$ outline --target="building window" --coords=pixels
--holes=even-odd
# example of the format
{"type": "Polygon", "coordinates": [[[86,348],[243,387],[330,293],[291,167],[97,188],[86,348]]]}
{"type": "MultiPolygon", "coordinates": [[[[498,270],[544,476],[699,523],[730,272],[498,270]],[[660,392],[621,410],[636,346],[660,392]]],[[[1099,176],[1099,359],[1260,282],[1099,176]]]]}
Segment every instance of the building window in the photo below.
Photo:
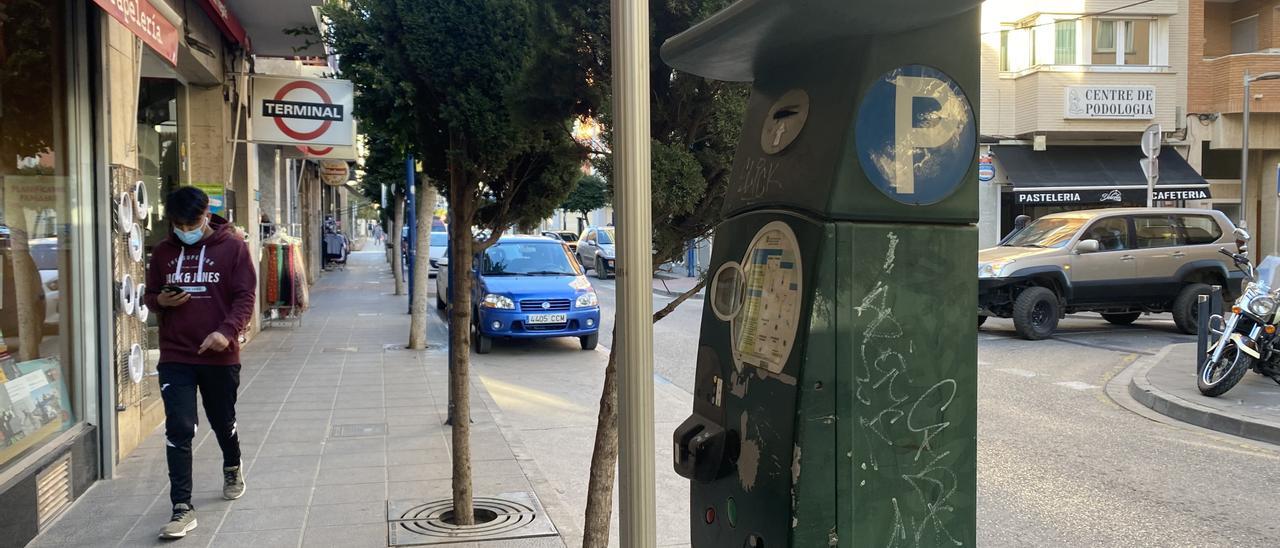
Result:
{"type": "Polygon", "coordinates": [[[1151,60],[1151,38],[1152,20],[1132,20],[1124,22],[1125,54],[1122,62],[1116,64],[1137,65],[1149,65],[1151,60]]]}
{"type": "Polygon", "coordinates": [[[1257,14],[1249,17],[1234,21],[1231,25],[1231,53],[1235,54],[1250,53],[1258,50],[1258,26],[1259,18],[1257,14]]]}
{"type": "Polygon", "coordinates": [[[1073,18],[1072,20],[1063,20],[1055,22],[1055,49],[1054,64],[1059,65],[1073,65],[1077,64],[1077,57],[1076,30],[1077,22],[1073,18]]]}
{"type": "Polygon", "coordinates": [[[1092,65],[1150,65],[1152,60],[1153,20],[1147,19],[1128,20],[1094,19],[1093,24],[1092,65]],[[1116,46],[1123,43],[1123,47],[1116,46]]]}
{"type": "Polygon", "coordinates": [[[1002,71],[1010,71],[1009,54],[1009,46],[1010,30],[1002,30],[1000,33],[1000,47],[999,70],[1002,71]]]}
{"type": "Polygon", "coordinates": [[[1094,24],[1094,42],[1093,51],[1095,55],[1094,63],[1098,62],[1097,54],[1102,53],[1115,53],[1115,20],[1097,20],[1094,24]]]}

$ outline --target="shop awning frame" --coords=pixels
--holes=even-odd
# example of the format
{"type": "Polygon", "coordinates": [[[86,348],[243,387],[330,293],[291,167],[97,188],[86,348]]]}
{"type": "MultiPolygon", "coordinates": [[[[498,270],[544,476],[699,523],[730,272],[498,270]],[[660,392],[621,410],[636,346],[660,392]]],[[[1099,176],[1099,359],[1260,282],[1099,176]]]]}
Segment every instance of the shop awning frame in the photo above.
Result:
{"type": "MultiPolygon", "coordinates": [[[[1143,154],[1136,144],[1132,146],[1066,146],[1052,147],[1044,151],[1035,151],[1026,146],[998,146],[992,148],[992,153],[1015,191],[1081,190],[1110,189],[1146,189],[1147,183],[1139,164],[1143,154]]],[[[1209,183],[1199,174],[1175,151],[1166,147],[1159,157],[1160,177],[1156,188],[1209,188],[1209,183]]]]}

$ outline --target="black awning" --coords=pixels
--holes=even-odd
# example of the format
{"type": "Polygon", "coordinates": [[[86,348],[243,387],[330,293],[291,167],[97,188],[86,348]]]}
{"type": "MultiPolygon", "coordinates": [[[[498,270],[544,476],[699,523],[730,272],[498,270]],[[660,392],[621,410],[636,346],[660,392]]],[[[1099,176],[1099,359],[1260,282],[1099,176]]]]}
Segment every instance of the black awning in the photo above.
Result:
{"type": "MultiPolygon", "coordinates": [[[[992,149],[999,169],[1003,170],[1017,196],[1016,203],[1062,204],[1117,203],[1145,203],[1147,181],[1139,162],[1144,156],[1136,144],[1132,146],[1058,146],[1045,151],[1035,151],[1025,146],[997,146],[992,149]]],[[[1155,201],[1199,200],[1209,198],[1209,184],[1175,151],[1165,148],[1159,158],[1159,177],[1156,189],[1155,201]]]]}
{"type": "MultiPolygon", "coordinates": [[[[1147,182],[1138,162],[1144,157],[1138,145],[1131,146],[1066,146],[1052,147],[1044,151],[1033,151],[1030,146],[993,146],[993,154],[1015,188],[1036,187],[1086,187],[1145,186],[1147,182]]],[[[1174,151],[1165,147],[1159,158],[1159,186],[1207,186],[1208,182],[1174,151]]]]}

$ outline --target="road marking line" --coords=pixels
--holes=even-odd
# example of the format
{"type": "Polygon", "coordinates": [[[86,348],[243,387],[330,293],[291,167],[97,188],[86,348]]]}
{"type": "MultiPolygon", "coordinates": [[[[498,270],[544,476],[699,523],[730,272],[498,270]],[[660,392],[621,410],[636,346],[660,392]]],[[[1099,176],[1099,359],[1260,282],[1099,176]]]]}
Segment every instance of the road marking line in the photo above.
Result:
{"type": "Polygon", "coordinates": [[[1056,385],[1082,391],[1085,390],[1100,388],[1098,386],[1078,381],[1067,381],[1063,382],[1053,383],[1056,385]]]}
{"type": "Polygon", "coordinates": [[[1038,376],[1038,374],[1034,372],[1022,369],[1016,368],[999,368],[995,370],[998,371],[1023,377],[1030,378],[1038,376]]]}

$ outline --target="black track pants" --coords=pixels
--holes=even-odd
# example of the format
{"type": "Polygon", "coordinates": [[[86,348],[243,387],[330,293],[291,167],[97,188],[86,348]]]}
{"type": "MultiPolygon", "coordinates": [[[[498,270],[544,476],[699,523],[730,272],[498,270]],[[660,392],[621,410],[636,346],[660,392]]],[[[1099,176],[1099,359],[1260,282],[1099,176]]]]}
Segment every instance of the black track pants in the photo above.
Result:
{"type": "Polygon", "coordinates": [[[185,503],[190,505],[192,488],[192,442],[197,430],[198,421],[196,392],[198,387],[208,421],[213,430],[223,454],[223,467],[240,466],[241,455],[236,423],[235,406],[241,365],[196,365],[176,363],[162,363],[158,365],[159,382],[166,415],[166,453],[171,485],[170,492],[172,504],[185,503]]]}

